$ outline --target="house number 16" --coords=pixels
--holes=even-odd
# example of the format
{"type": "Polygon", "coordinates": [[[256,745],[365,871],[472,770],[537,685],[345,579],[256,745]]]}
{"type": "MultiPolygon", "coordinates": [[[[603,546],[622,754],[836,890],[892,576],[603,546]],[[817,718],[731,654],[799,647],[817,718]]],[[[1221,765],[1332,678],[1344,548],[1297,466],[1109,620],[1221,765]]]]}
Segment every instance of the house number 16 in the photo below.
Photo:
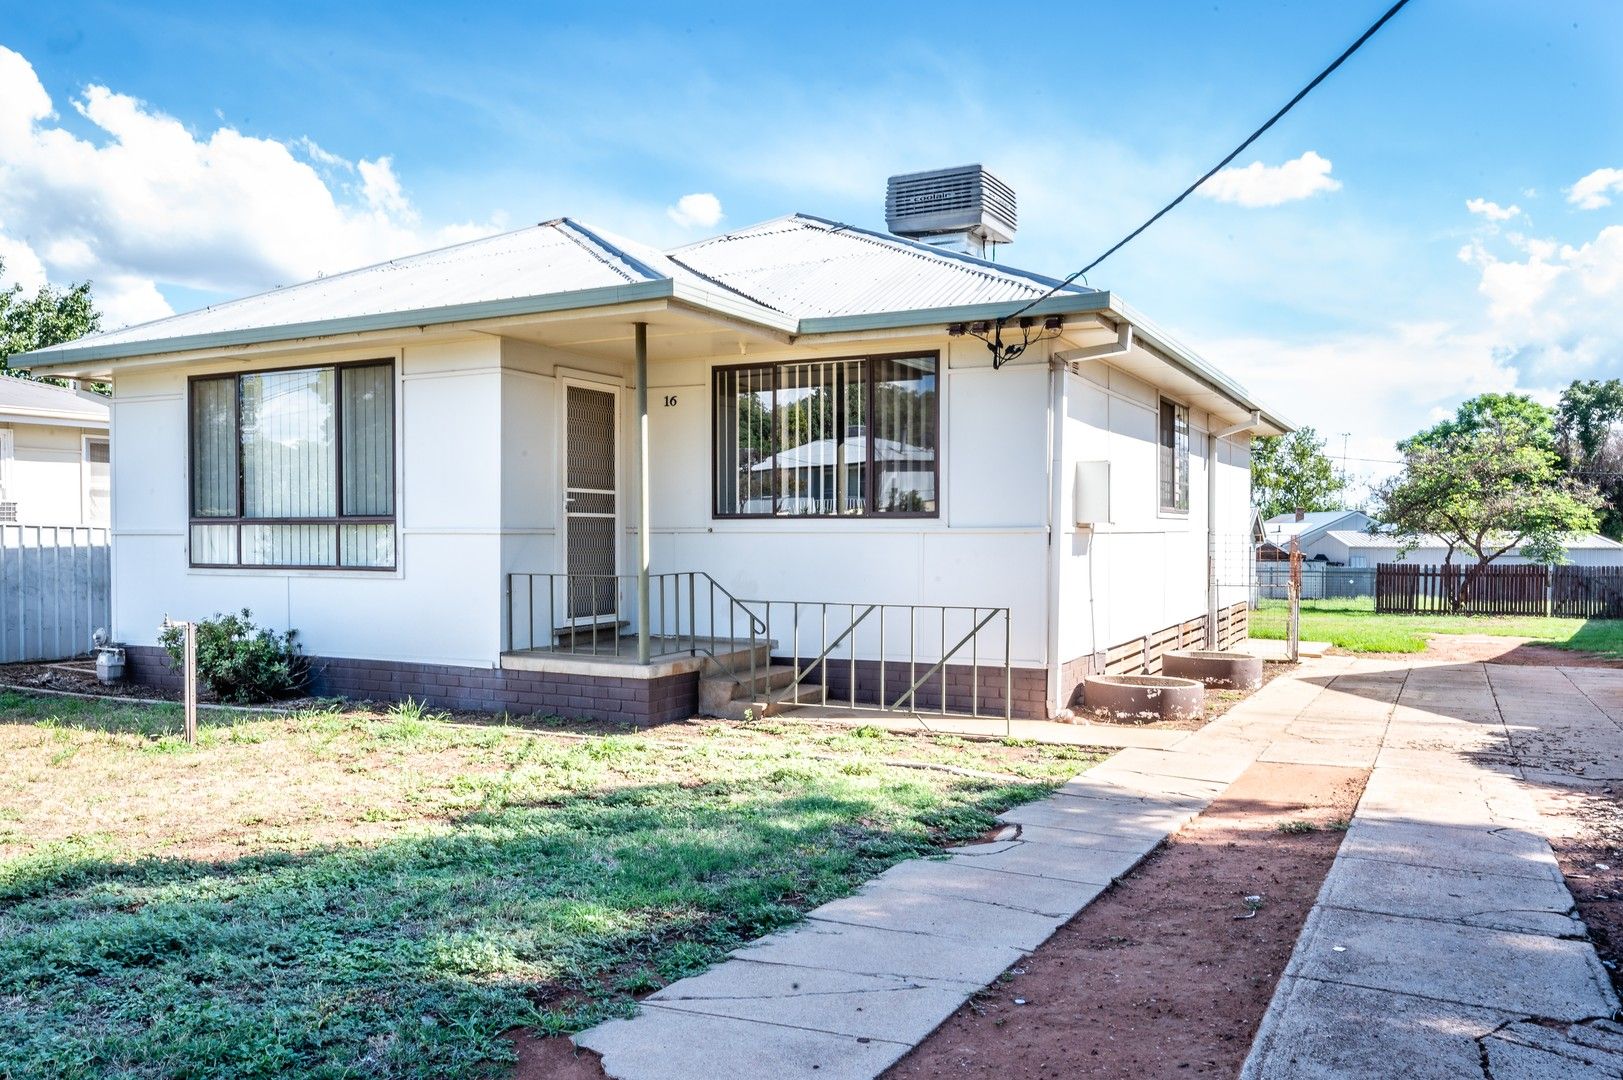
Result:
{"type": "Polygon", "coordinates": [[[677,405],[677,395],[665,395],[663,399],[663,403],[665,407],[673,407],[677,405]]]}

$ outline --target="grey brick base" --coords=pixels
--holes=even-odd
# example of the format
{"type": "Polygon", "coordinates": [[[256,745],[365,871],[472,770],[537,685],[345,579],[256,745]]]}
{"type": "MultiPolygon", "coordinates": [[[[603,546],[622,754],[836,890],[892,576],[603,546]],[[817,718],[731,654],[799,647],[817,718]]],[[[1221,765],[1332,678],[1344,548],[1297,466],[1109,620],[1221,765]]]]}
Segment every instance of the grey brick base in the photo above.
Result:
{"type": "MultiPolygon", "coordinates": [[[[343,658],[311,657],[311,694],[393,702],[410,697],[436,707],[470,711],[505,712],[651,724],[687,719],[697,713],[697,672],[647,679],[546,673],[343,658]]],[[[127,649],[127,671],[132,681],[178,690],[182,677],[171,668],[167,652],[157,647],[132,646],[127,649]]]]}

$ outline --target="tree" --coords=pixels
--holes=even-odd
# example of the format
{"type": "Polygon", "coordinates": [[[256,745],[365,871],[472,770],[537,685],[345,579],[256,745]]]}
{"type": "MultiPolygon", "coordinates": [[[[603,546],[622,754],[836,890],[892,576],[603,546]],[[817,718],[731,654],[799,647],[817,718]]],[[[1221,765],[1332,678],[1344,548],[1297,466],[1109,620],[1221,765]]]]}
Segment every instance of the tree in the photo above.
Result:
{"type": "Polygon", "coordinates": [[[1430,533],[1440,537],[1446,549],[1444,566],[1451,566],[1456,550],[1475,557],[1450,599],[1456,611],[1463,606],[1483,569],[1511,550],[1537,562],[1556,563],[1564,558],[1562,542],[1572,535],[1594,530],[1600,499],[1593,487],[1567,476],[1556,453],[1542,442],[1542,430],[1511,414],[1486,420],[1473,430],[1459,429],[1439,439],[1411,439],[1402,444],[1405,459],[1402,471],[1376,488],[1375,517],[1395,531],[1405,551],[1419,545],[1430,533]]]}
{"type": "MultiPolygon", "coordinates": [[[[22,287],[16,284],[0,290],[0,374],[30,378],[26,372],[10,367],[10,358],[17,354],[76,339],[99,329],[102,315],[94,307],[90,284],[87,280],[60,290],[43,284],[33,297],[25,297],[22,287]]],[[[4,274],[4,262],[0,259],[0,279],[4,274]]],[[[46,379],[56,384],[61,380],[46,379]]]]}
{"type": "Polygon", "coordinates": [[[1305,427],[1285,436],[1267,437],[1254,440],[1251,448],[1252,488],[1259,510],[1265,519],[1297,510],[1318,511],[1339,509],[1342,496],[1347,486],[1346,477],[1337,471],[1324,451],[1324,442],[1312,427],[1305,427]]]}
{"type": "Polygon", "coordinates": [[[1517,427],[1532,444],[1548,449],[1555,446],[1555,412],[1525,395],[1488,393],[1465,400],[1458,407],[1454,417],[1442,421],[1397,444],[1400,452],[1407,452],[1410,447],[1437,446],[1457,435],[1464,435],[1500,428],[1517,427]]]}
{"type": "Polygon", "coordinates": [[[1623,381],[1614,378],[1605,380],[1576,380],[1562,391],[1557,409],[1555,426],[1557,447],[1568,472],[1578,479],[1594,484],[1606,502],[1601,512],[1600,531],[1613,538],[1623,537],[1623,441],[1616,436],[1616,425],[1623,417],[1623,381]]]}

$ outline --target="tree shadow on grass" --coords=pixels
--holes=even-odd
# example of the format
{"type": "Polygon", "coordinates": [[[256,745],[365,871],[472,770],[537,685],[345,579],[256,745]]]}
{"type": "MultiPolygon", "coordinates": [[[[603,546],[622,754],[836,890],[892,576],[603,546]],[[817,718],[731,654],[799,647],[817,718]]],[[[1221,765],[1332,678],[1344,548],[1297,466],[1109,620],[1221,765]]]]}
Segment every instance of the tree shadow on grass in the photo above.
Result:
{"type": "Polygon", "coordinates": [[[945,796],[904,780],[865,785],[837,773],[815,779],[787,770],[699,787],[653,783],[544,807],[509,806],[475,813],[434,834],[298,853],[266,853],[218,863],[166,858],[125,862],[62,850],[0,870],[0,1075],[259,1075],[453,1077],[499,1073],[512,1051],[496,1034],[514,1026],[568,1032],[630,1009],[635,995],[705,967],[736,945],[793,921],[806,909],[848,892],[889,865],[982,832],[995,812],[1039,793],[1034,787],[967,783],[945,796]]]}

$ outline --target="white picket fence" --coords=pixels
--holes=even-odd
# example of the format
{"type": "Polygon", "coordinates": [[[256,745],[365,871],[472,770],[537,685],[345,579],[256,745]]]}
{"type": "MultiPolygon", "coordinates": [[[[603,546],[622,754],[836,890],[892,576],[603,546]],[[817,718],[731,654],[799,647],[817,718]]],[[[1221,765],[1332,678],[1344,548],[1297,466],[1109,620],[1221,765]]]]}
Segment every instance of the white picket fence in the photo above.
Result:
{"type": "Polygon", "coordinates": [[[0,662],[56,660],[88,653],[94,629],[110,625],[110,539],[108,529],[81,526],[0,525],[0,662]]]}

